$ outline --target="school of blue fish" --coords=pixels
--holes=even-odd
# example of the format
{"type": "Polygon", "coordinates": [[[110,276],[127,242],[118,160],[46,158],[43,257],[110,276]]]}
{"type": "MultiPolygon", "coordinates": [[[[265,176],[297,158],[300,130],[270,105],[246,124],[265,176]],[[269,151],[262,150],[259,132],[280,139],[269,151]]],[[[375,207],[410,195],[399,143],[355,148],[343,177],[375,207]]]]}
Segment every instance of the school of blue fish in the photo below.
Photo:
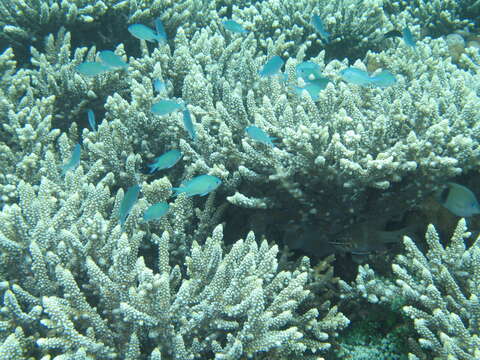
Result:
{"type": "MultiPolygon", "coordinates": [[[[469,217],[480,213],[480,206],[473,192],[460,184],[448,183],[446,188],[438,196],[438,202],[457,216],[469,217]]],[[[301,80],[301,85],[289,85],[295,94],[300,97],[307,93],[313,101],[318,101],[321,92],[332,80],[323,76],[319,65],[310,61],[305,61],[296,65],[296,80],[301,80]]],[[[396,76],[387,69],[371,74],[364,70],[354,67],[349,67],[339,72],[339,77],[346,83],[366,88],[384,88],[392,86],[397,82],[396,76]]],[[[99,61],[86,61],[74,67],[78,73],[87,77],[92,77],[115,71],[128,71],[129,64],[120,56],[111,50],[99,51],[99,61]]],[[[187,104],[180,100],[164,98],[152,104],[150,110],[155,116],[166,116],[180,110],[182,114],[184,129],[192,141],[196,140],[195,124],[187,104]]],[[[223,182],[217,177],[206,173],[183,182],[180,187],[172,187],[173,197],[183,193],[187,196],[203,196],[217,189],[223,182]]],[[[167,34],[161,20],[158,18],[154,20],[155,29],[143,24],[131,24],[128,28],[129,33],[137,39],[162,45],[167,43],[167,34]]],[[[272,55],[258,71],[259,78],[277,78],[285,84],[289,76],[281,71],[285,61],[279,55],[272,55]]],[[[137,183],[127,189],[119,208],[119,222],[122,229],[141,192],[141,187],[137,183]]],[[[150,175],[158,171],[170,169],[180,161],[183,155],[178,149],[172,149],[155,158],[153,163],[148,165],[150,175]]],[[[246,135],[255,142],[271,148],[277,146],[274,142],[277,138],[270,136],[260,127],[253,124],[245,128],[246,135]]],[[[164,201],[150,206],[144,211],[143,220],[146,222],[160,219],[168,213],[170,205],[164,201]]],[[[325,45],[331,43],[331,35],[318,15],[313,14],[310,23],[325,45]]],[[[401,31],[393,30],[385,34],[385,38],[401,37],[407,46],[416,51],[416,41],[409,28],[405,27],[401,31]]],[[[76,168],[80,162],[81,154],[81,144],[76,144],[68,161],[61,168],[61,176],[76,168]]],[[[245,35],[249,32],[243,25],[232,19],[228,19],[221,22],[222,27],[229,33],[245,35]]],[[[152,79],[152,85],[157,94],[167,93],[167,84],[163,79],[152,79]]],[[[88,124],[92,132],[98,131],[98,127],[93,109],[87,109],[88,124]]]]}

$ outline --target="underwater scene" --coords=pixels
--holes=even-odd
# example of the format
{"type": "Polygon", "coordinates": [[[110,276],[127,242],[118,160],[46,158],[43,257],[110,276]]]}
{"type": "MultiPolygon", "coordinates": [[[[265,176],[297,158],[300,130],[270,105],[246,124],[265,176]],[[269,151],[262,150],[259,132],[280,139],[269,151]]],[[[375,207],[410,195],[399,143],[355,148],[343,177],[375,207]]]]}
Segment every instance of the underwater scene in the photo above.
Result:
{"type": "Polygon", "coordinates": [[[480,0],[0,0],[0,360],[138,360],[480,360],[480,34],[480,0]]]}

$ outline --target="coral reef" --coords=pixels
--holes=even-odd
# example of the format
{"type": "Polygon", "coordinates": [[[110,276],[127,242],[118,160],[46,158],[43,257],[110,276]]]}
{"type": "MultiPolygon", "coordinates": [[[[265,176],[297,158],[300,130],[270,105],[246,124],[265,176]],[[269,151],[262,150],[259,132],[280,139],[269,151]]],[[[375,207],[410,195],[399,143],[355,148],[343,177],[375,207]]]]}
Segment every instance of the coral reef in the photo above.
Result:
{"type": "Polygon", "coordinates": [[[378,277],[368,266],[361,266],[356,281],[352,285],[340,280],[340,284],[344,299],[361,297],[374,304],[388,304],[395,307],[400,307],[403,314],[410,318],[417,333],[416,345],[411,345],[417,353],[410,358],[429,359],[435,356],[440,358],[474,360],[480,356],[479,308],[480,284],[479,272],[480,266],[480,255],[479,238],[473,240],[469,246],[464,243],[472,235],[467,230],[466,221],[460,220],[452,237],[446,246],[443,245],[433,225],[429,225],[425,239],[429,249],[423,253],[410,237],[404,237],[405,253],[398,256],[392,266],[395,282],[378,277]]]}
{"type": "Polygon", "coordinates": [[[468,15],[468,11],[473,5],[471,1],[440,0],[434,1],[415,0],[411,1],[387,1],[385,5],[385,10],[392,22],[400,26],[404,26],[407,24],[421,24],[423,35],[436,36],[446,35],[455,31],[469,27],[473,28],[475,23],[475,19],[468,15]]]}
{"type": "MultiPolygon", "coordinates": [[[[356,315],[343,312],[338,303],[351,313],[358,298],[402,309],[419,335],[411,337],[411,359],[432,356],[470,360],[478,356],[478,273],[480,255],[475,241],[470,246],[464,222],[460,222],[449,246],[443,248],[432,226],[425,237],[430,249],[425,256],[411,239],[405,240],[406,254],[397,256],[390,278],[379,278],[369,265],[360,266],[356,282],[351,285],[333,275],[334,256],[322,259],[324,244],[342,243],[348,251],[372,253],[380,247],[371,240],[401,232],[388,227],[394,219],[410,235],[404,214],[417,209],[446,182],[480,171],[479,52],[471,46],[477,39],[473,25],[478,19],[478,1],[383,1],[375,0],[229,1],[0,0],[0,292],[3,302],[0,313],[0,359],[42,358],[69,359],[99,358],[152,359],[317,359],[321,356],[375,356],[361,348],[366,339],[338,342],[338,335],[356,315]],[[196,176],[207,174],[221,179],[221,187],[204,197],[175,196],[171,189],[196,176]],[[116,69],[92,77],[77,70],[80,63],[101,61],[99,50],[110,49],[128,63],[128,69],[116,69]],[[387,69],[395,81],[387,86],[361,86],[344,80],[342,71],[352,66],[374,76],[387,69]],[[157,18],[164,23],[167,39],[156,44],[131,36],[126,27],[137,22],[151,27],[157,18]],[[317,65],[326,84],[315,97],[302,89],[310,80],[298,77],[297,66],[306,60],[317,65]],[[151,111],[152,104],[169,98],[191,113],[195,141],[185,128],[182,110],[159,116],[151,111]],[[150,173],[146,169],[153,159],[171,149],[181,151],[182,158],[174,167],[150,173]],[[126,189],[137,184],[142,192],[122,227],[119,213],[126,189]],[[156,202],[169,202],[170,210],[160,221],[144,221],[141,214],[156,202]],[[258,70],[275,54],[286,61],[280,75],[260,76],[258,70]],[[277,140],[270,147],[247,136],[245,129],[252,124],[277,140]],[[415,47],[398,37],[386,38],[384,34],[410,26],[416,40],[415,47]],[[238,21],[248,31],[239,35],[221,26],[226,18],[238,21]],[[310,21],[317,14],[330,37],[322,37],[310,21]],[[74,149],[80,149],[80,161],[63,170],[74,149]],[[88,126],[87,109],[91,109],[99,123],[94,130],[88,126]],[[300,254],[308,247],[314,248],[315,261],[300,254]],[[344,302],[337,302],[336,285],[341,286],[344,302]],[[165,90],[154,89],[154,80],[165,82],[165,90]]],[[[399,356],[393,340],[377,346],[399,356]]]]}
{"type": "MultiPolygon", "coordinates": [[[[22,181],[19,185],[20,204],[6,205],[1,213],[0,245],[2,249],[0,265],[3,280],[1,290],[4,303],[1,314],[2,343],[0,350],[3,359],[17,359],[30,356],[61,355],[65,358],[92,356],[98,359],[118,358],[133,359],[146,358],[145,353],[175,359],[211,358],[224,359],[238,359],[256,354],[282,359],[300,355],[314,359],[315,353],[327,350],[339,331],[348,324],[348,320],[326,301],[316,305],[312,289],[324,286],[330,276],[327,265],[323,277],[314,273],[305,257],[293,271],[278,269],[278,245],[270,246],[265,240],[258,245],[252,232],[233,244],[228,252],[224,252],[222,225],[216,226],[212,235],[199,246],[200,231],[189,235],[184,228],[193,214],[192,201],[181,195],[172,205],[173,211],[161,226],[166,229],[160,237],[151,232],[155,227],[136,225],[138,214],[146,207],[148,199],[168,197],[170,186],[167,179],[143,186],[144,197],[127,220],[127,233],[119,231],[117,211],[123,190],[114,198],[110,197],[108,186],[112,184],[113,176],[109,174],[94,186],[80,166],[74,173],[67,173],[64,188],[44,177],[37,189],[22,181]]],[[[198,215],[205,219],[209,209],[198,215]]],[[[216,216],[207,216],[213,222],[216,216]]]]}
{"type": "MultiPolygon", "coordinates": [[[[309,97],[291,96],[289,86],[269,79],[258,82],[257,70],[260,65],[252,62],[258,49],[249,39],[229,43],[220,35],[212,35],[206,30],[190,41],[179,28],[173,53],[166,46],[147,53],[141,58],[130,62],[130,71],[125,78],[118,72],[84,82],[71,66],[62,70],[51,64],[44,58],[36,63],[41,69],[28,73],[39,82],[37,87],[54,94],[58,105],[53,111],[67,118],[78,118],[89,102],[94,104],[105,97],[105,120],[96,132],[87,132],[84,136],[87,158],[92,162],[101,160],[105,170],[114,172],[120,187],[133,182],[139,169],[162,149],[179,147],[184,154],[186,167],[173,183],[202,172],[220,177],[224,182],[223,190],[232,204],[248,208],[279,208],[295,205],[304,220],[316,213],[327,214],[334,204],[348,215],[343,217],[336,213],[319,220],[326,223],[337,222],[345,223],[350,214],[387,206],[400,192],[409,202],[404,207],[412,206],[436,185],[448,178],[477,169],[477,153],[478,116],[473,110],[477,103],[475,83],[477,75],[457,68],[448,58],[449,49],[443,40],[426,40],[419,46],[418,54],[412,54],[403,46],[377,54],[369,52],[364,61],[355,63],[357,67],[390,68],[399,78],[399,83],[392,89],[365,89],[342,83],[337,74],[345,65],[336,60],[325,64],[323,52],[315,59],[336,82],[328,86],[315,104],[309,97]],[[149,112],[149,108],[156,98],[150,81],[157,77],[173,80],[172,97],[178,92],[190,106],[198,136],[196,143],[189,143],[181,126],[181,112],[160,118],[149,112]],[[271,149],[253,144],[245,138],[244,127],[253,122],[283,141],[277,148],[271,149]],[[66,107],[79,91],[89,94],[90,100],[66,107]],[[71,74],[67,90],[55,84],[66,84],[58,79],[64,71],[71,74]],[[229,66],[222,70],[208,64],[223,63],[228,60],[229,66]],[[158,128],[163,128],[163,137],[155,136],[158,128]],[[393,187],[397,188],[391,192],[380,191],[393,187]],[[437,59],[422,63],[423,58],[437,59]],[[56,76],[40,76],[57,72],[56,76]],[[415,178],[413,182],[404,181],[411,177],[415,178]],[[438,101],[432,102],[432,92],[438,101]]],[[[87,49],[76,50],[74,64],[84,59],[95,59],[81,56],[87,49]]],[[[286,72],[290,73],[300,57],[297,61],[290,59],[286,65],[286,72]]],[[[61,53],[68,54],[68,33],[62,37],[65,44],[61,53]]],[[[78,142],[73,128],[69,133],[72,143],[78,142]]]]}
{"type": "Polygon", "coordinates": [[[363,319],[357,323],[353,322],[341,338],[341,343],[338,345],[339,349],[335,351],[336,358],[352,360],[366,360],[370,359],[387,360],[407,360],[405,339],[411,328],[399,326],[396,318],[389,322],[380,318],[384,316],[385,312],[376,312],[372,311],[370,318],[363,319]]]}

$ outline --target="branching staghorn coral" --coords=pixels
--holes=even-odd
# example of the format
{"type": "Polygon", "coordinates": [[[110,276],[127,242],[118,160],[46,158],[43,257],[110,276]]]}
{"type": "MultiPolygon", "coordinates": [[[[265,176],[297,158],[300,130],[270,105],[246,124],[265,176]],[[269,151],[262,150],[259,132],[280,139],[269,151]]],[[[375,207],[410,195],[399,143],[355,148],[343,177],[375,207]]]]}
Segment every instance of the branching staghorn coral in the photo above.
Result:
{"type": "MultiPolygon", "coordinates": [[[[31,48],[32,55],[31,60],[34,69],[25,71],[32,80],[32,89],[35,96],[39,97],[49,94],[55,96],[54,121],[55,127],[68,128],[75,120],[80,124],[85,116],[85,109],[89,106],[102,104],[109,94],[116,93],[124,94],[127,87],[126,80],[121,72],[110,72],[94,79],[82,76],[74,70],[76,66],[85,61],[97,61],[95,46],[89,49],[84,47],[71,50],[71,35],[62,28],[56,36],[50,35],[45,39],[46,52],[42,53],[34,47],[31,48]]],[[[122,55],[126,53],[121,45],[116,51],[122,55]]],[[[72,131],[71,136],[77,135],[72,131]]]]}
{"type": "Polygon", "coordinates": [[[385,16],[380,2],[376,0],[364,0],[355,3],[349,0],[321,1],[304,0],[293,2],[262,1],[246,8],[234,7],[233,16],[249,26],[246,26],[252,30],[266,35],[260,39],[260,47],[270,53],[273,47],[282,44],[282,52],[275,51],[276,55],[293,56],[298,52],[299,46],[305,46],[310,53],[316,53],[323,48],[327,48],[332,52],[353,58],[359,58],[365,53],[367,49],[378,48],[389,24],[385,16]],[[331,35],[331,41],[327,44],[320,39],[311,22],[312,13],[321,16],[328,31],[331,35]]]}
{"type": "MultiPolygon", "coordinates": [[[[431,185],[476,168],[478,115],[473,111],[477,103],[476,75],[458,68],[450,62],[448,50],[443,40],[429,40],[420,45],[417,54],[403,44],[379,54],[369,53],[364,61],[355,63],[357,67],[370,69],[389,68],[399,79],[394,87],[382,89],[367,89],[342,82],[337,73],[346,66],[337,60],[325,64],[322,53],[316,60],[333,81],[319,96],[315,104],[308,95],[297,97],[290,89],[294,82],[284,84],[275,79],[259,79],[256,72],[262,63],[254,60],[257,50],[249,37],[227,43],[221,36],[210,35],[206,29],[190,42],[179,29],[173,59],[163,50],[156,50],[138,62],[132,63],[134,81],[132,85],[133,101],[110,98],[107,102],[107,119],[121,119],[123,114],[128,114],[129,134],[138,131],[138,126],[148,129],[139,136],[152,133],[159,127],[167,128],[168,138],[180,143],[186,161],[192,163],[186,167],[187,176],[196,171],[211,172],[222,178],[231,203],[248,208],[271,208],[284,206],[277,194],[286,192],[301,205],[305,214],[314,210],[326,213],[333,203],[345,206],[345,211],[359,212],[366,200],[365,188],[379,188],[377,201],[389,205],[388,194],[382,190],[394,188],[410,201],[409,207],[433,189],[431,185]],[[162,77],[180,80],[182,98],[188,105],[194,117],[199,139],[194,143],[182,140],[185,136],[181,123],[181,113],[176,113],[160,119],[149,114],[147,98],[153,94],[150,83],[142,75],[143,69],[155,68],[162,77]],[[243,128],[252,123],[281,140],[280,146],[272,149],[255,143],[246,138],[243,128]],[[218,67],[210,67],[211,63],[226,64],[218,67]],[[319,209],[320,203],[325,205],[325,211],[319,209]]],[[[155,149],[171,146],[151,137],[143,142],[148,157],[153,157],[155,149]]],[[[286,71],[293,79],[294,65],[303,60],[301,52],[298,59],[287,61],[286,71]]],[[[174,93],[180,91],[176,83],[174,93]]]]}
{"type": "MultiPolygon", "coordinates": [[[[174,359],[200,358],[239,359],[251,354],[260,358],[302,356],[314,359],[317,352],[327,350],[339,331],[348,324],[348,319],[326,301],[317,305],[314,294],[309,288],[319,289],[331,276],[327,268],[325,280],[317,279],[306,258],[292,271],[279,269],[277,259],[278,247],[256,242],[253,232],[224,251],[222,226],[218,225],[203,246],[198,244],[199,233],[188,233],[194,214],[191,200],[181,195],[172,205],[171,214],[161,222],[164,233],[159,237],[154,232],[156,225],[138,224],[138,218],[149,201],[164,200],[170,193],[168,180],[158,181],[153,185],[145,185],[145,196],[133,210],[125,225],[126,231],[121,233],[117,213],[122,191],[113,199],[108,192],[114,181],[112,173],[93,186],[80,165],[74,173],[68,172],[63,185],[44,178],[36,190],[26,182],[19,185],[20,204],[6,205],[0,214],[0,271],[4,280],[0,287],[3,298],[3,306],[0,318],[0,354],[6,359],[60,355],[66,358],[80,357],[142,359],[148,355],[174,359]]],[[[217,217],[209,215],[207,210],[204,215],[214,222],[217,217]]]]}
{"type": "Polygon", "coordinates": [[[163,0],[148,1],[120,0],[93,1],[89,0],[50,0],[50,2],[13,0],[0,2],[0,27],[3,31],[0,35],[0,39],[22,53],[22,59],[27,56],[28,48],[32,45],[39,47],[44,37],[51,33],[57,33],[63,27],[75,34],[75,43],[86,45],[90,35],[96,37],[98,47],[110,47],[119,42],[124,42],[127,35],[125,31],[119,31],[123,24],[142,23],[151,24],[153,19],[160,16],[165,23],[168,35],[173,35],[179,27],[183,28],[190,38],[201,28],[208,27],[215,31],[223,31],[220,20],[232,17],[242,21],[250,30],[264,35],[259,39],[261,48],[269,51],[274,43],[283,43],[281,55],[295,54],[302,43],[306,42],[312,53],[325,46],[319,40],[310,22],[312,13],[318,13],[324,20],[332,36],[332,43],[327,47],[335,53],[340,53],[351,58],[359,58],[369,49],[380,49],[382,44],[382,35],[393,25],[387,19],[381,2],[377,0],[364,0],[360,3],[351,0],[321,1],[304,0],[291,3],[287,2],[267,1],[254,2],[250,1],[198,1],[188,0],[171,2],[163,0]]]}
{"type": "Polygon", "coordinates": [[[340,280],[344,298],[360,295],[372,303],[395,304],[402,304],[402,313],[411,319],[418,335],[415,346],[416,356],[410,355],[412,359],[428,359],[434,356],[447,359],[475,360],[480,356],[479,304],[480,288],[480,247],[479,238],[471,240],[471,234],[467,229],[465,220],[461,219],[446,247],[441,243],[440,238],[433,225],[429,226],[426,233],[427,251],[423,253],[411,239],[405,236],[404,241],[406,253],[398,256],[392,266],[393,273],[396,279],[395,283],[380,279],[368,266],[361,266],[356,281],[352,286],[340,280]],[[468,247],[465,242],[471,242],[468,247]]]}
{"type": "Polygon", "coordinates": [[[65,1],[51,0],[47,1],[35,0],[27,2],[20,0],[2,0],[0,3],[0,26],[2,29],[2,38],[10,40],[8,42],[31,39],[42,34],[55,33],[63,26],[73,25],[77,22],[89,23],[104,15],[107,9],[107,5],[102,1],[91,1],[87,0],[65,1]]]}
{"type": "MultiPolygon", "coordinates": [[[[237,240],[247,228],[231,225],[233,217],[246,214],[248,227],[262,210],[266,224],[282,230],[292,224],[279,222],[273,211],[284,211],[297,220],[296,229],[311,221],[319,225],[319,240],[334,240],[330,235],[360,219],[414,206],[445,179],[478,170],[478,91],[477,58],[463,59],[465,71],[452,64],[445,40],[419,39],[415,52],[401,41],[380,39],[385,30],[410,23],[406,14],[390,23],[378,0],[364,1],[369,11],[358,10],[353,1],[325,1],[315,9],[311,0],[279,7],[279,1],[243,2],[175,1],[139,1],[105,2],[94,24],[81,23],[98,29],[98,42],[86,44],[65,19],[56,21],[54,4],[45,14],[49,36],[44,40],[35,15],[22,27],[45,43],[45,50],[35,42],[31,50],[31,68],[17,69],[11,48],[0,57],[0,195],[0,281],[3,306],[0,315],[0,358],[44,357],[75,358],[245,358],[317,358],[316,352],[325,351],[349,321],[330,304],[321,285],[331,280],[318,281],[305,259],[297,267],[283,257],[282,268],[277,267],[277,245],[257,244],[251,232],[245,240],[230,244],[225,238],[237,240]],[[145,224],[139,218],[148,205],[169,199],[171,188],[198,174],[212,174],[222,179],[222,186],[205,200],[180,196],[171,202],[170,214],[159,222],[145,224]],[[364,88],[343,82],[338,73],[349,65],[346,60],[330,60],[345,43],[351,52],[337,55],[360,59],[354,65],[371,72],[387,68],[397,77],[396,85],[386,88],[364,88]],[[293,90],[299,85],[294,66],[307,59],[316,62],[331,81],[316,101],[293,90]],[[74,70],[80,62],[98,60],[97,51],[109,47],[129,62],[128,72],[114,71],[89,79],[74,70]],[[159,46],[132,39],[125,29],[129,23],[140,22],[151,26],[158,15],[165,23],[169,41],[159,46]],[[181,111],[160,117],[151,112],[150,105],[163,98],[178,100],[190,110],[198,140],[191,141],[182,124],[181,111]],[[182,150],[183,160],[170,170],[148,176],[142,170],[153,158],[170,149],[182,150]],[[126,221],[124,233],[118,225],[118,212],[126,187],[140,183],[143,195],[126,221]],[[258,71],[272,55],[284,56],[286,78],[260,78],[258,71]],[[332,36],[331,47],[316,54],[323,46],[309,21],[313,12],[321,16],[332,36]],[[252,123],[279,139],[273,149],[249,138],[243,130],[252,123]],[[244,36],[228,33],[219,21],[232,17],[240,21],[251,32],[244,36]],[[81,163],[62,177],[60,167],[67,162],[76,143],[81,143],[81,163]],[[93,107],[99,121],[97,132],[86,128],[86,107],[93,107]],[[166,81],[168,89],[158,95],[151,84],[154,79],[166,81]],[[223,216],[229,203],[234,216],[223,216]],[[228,234],[222,234],[221,222],[225,222],[228,234]]],[[[387,299],[399,289],[391,283],[375,289],[375,274],[362,267],[371,279],[361,291],[367,296],[387,299]]],[[[428,336],[417,329],[424,339],[417,346],[444,342],[447,353],[461,353],[462,337],[428,336]]],[[[17,11],[9,10],[11,26],[18,26],[17,11]]],[[[8,26],[7,38],[21,33],[8,26]]],[[[74,2],[91,14],[87,2],[74,2]]],[[[14,40],[31,42],[21,35],[14,40]]],[[[36,1],[25,5],[35,10],[36,1]]],[[[422,23],[413,28],[418,35],[422,23]]]]}
{"type": "Polygon", "coordinates": [[[31,79],[26,71],[21,70],[15,73],[15,64],[12,51],[8,49],[0,57],[0,61],[3,75],[0,79],[0,106],[1,110],[0,121],[0,159],[2,170],[0,177],[0,194],[2,201],[8,203],[16,198],[16,186],[23,179],[40,180],[38,163],[47,150],[54,150],[53,142],[60,134],[60,129],[52,129],[52,124],[55,96],[36,97],[30,83],[31,79]]]}
{"type": "Polygon", "coordinates": [[[433,1],[417,0],[404,0],[400,1],[385,1],[384,8],[387,15],[393,24],[400,28],[410,24],[420,25],[425,35],[436,37],[452,33],[456,30],[461,30],[465,28],[474,26],[474,20],[472,17],[475,12],[469,14],[467,9],[472,7],[468,4],[476,1],[435,0],[433,1]]]}
{"type": "MultiPolygon", "coordinates": [[[[296,84],[294,66],[306,58],[301,48],[296,59],[288,59],[285,70],[290,79],[285,84],[274,78],[260,79],[257,72],[267,57],[258,55],[260,50],[253,35],[231,39],[208,28],[200,30],[190,40],[181,27],[171,44],[152,50],[141,43],[142,58],[130,59],[129,73],[114,72],[91,79],[82,79],[71,64],[56,65],[58,57],[35,55],[38,71],[27,71],[39,89],[60,98],[80,88],[94,102],[108,95],[105,105],[106,114],[97,134],[84,129],[85,161],[94,162],[101,160],[106,172],[113,171],[121,186],[132,184],[142,166],[160,153],[177,147],[184,153],[183,166],[170,172],[172,184],[201,173],[209,173],[223,179],[222,190],[231,203],[242,207],[264,209],[285,207],[282,194],[286,194],[304,222],[319,213],[328,215],[319,221],[345,223],[345,214],[362,212],[366,206],[380,208],[391,205],[391,197],[406,199],[403,209],[412,206],[442,180],[477,169],[477,114],[474,110],[478,103],[477,76],[451,63],[447,46],[442,39],[422,41],[415,52],[402,43],[378,54],[371,52],[355,66],[373,71],[386,67],[398,77],[397,85],[387,88],[364,88],[342,82],[338,74],[347,65],[337,60],[326,62],[323,51],[314,59],[332,81],[314,103],[307,94],[298,96],[291,90],[296,84]],[[160,118],[149,110],[152,104],[165,96],[186,103],[191,113],[198,136],[196,142],[190,142],[182,124],[181,111],[160,118]],[[281,140],[278,147],[272,149],[253,142],[245,136],[244,128],[252,123],[281,140]],[[166,94],[155,94],[152,84],[155,77],[171,83],[166,94]],[[339,213],[331,213],[330,208],[339,206],[339,213]]],[[[81,102],[64,112],[78,118],[87,104],[85,96],[81,102]]],[[[65,42],[58,52],[69,55],[69,35],[61,36],[65,42]]],[[[71,143],[77,142],[74,128],[69,133],[71,143]]],[[[81,61],[84,48],[78,50],[74,58],[81,61]]],[[[59,105],[77,97],[67,96],[59,105]]],[[[85,59],[95,59],[93,52],[85,59]]],[[[125,51],[119,46],[117,53],[125,51]]]]}

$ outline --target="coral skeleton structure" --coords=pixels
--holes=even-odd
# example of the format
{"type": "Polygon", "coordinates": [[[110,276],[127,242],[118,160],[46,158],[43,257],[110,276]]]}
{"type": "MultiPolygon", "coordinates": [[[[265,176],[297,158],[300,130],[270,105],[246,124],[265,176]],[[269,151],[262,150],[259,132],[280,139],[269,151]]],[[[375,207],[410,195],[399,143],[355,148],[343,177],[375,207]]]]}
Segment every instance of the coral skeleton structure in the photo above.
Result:
{"type": "Polygon", "coordinates": [[[76,359],[177,360],[347,359],[480,360],[480,252],[479,248],[480,94],[480,7],[478,1],[310,0],[222,0],[210,1],[188,0],[0,0],[0,360],[72,360],[76,359]]]}

